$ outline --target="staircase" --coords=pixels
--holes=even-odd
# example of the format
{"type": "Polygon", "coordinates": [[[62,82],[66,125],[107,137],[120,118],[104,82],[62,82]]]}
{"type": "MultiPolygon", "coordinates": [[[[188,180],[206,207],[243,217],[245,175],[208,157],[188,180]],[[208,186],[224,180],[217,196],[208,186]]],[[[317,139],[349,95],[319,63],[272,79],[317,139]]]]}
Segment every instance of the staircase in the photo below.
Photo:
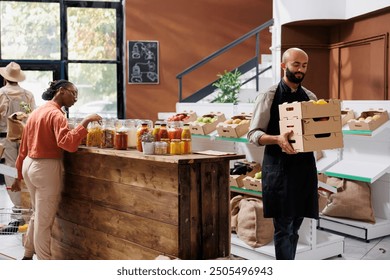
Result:
{"type": "Polygon", "coordinates": [[[271,55],[262,55],[261,58],[262,64],[259,66],[260,35],[259,35],[261,31],[272,26],[274,22],[272,19],[263,24],[244,35],[205,58],[191,66],[176,76],[178,80],[179,86],[178,101],[181,103],[186,102],[195,103],[197,102],[208,103],[214,98],[216,87],[212,84],[218,80],[215,80],[184,99],[182,96],[183,78],[188,74],[208,63],[219,56],[252,37],[256,37],[255,50],[255,56],[230,71],[233,72],[237,69],[242,74],[241,76],[242,86],[240,91],[239,102],[253,102],[255,97],[259,91],[268,88],[272,83],[271,69],[272,67],[272,60],[271,55]]]}

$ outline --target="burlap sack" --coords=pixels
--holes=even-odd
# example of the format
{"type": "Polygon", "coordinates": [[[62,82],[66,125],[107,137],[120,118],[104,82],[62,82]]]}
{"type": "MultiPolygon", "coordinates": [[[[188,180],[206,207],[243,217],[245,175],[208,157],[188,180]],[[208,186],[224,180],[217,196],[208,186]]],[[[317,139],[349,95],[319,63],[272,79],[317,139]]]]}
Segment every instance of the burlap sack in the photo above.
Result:
{"type": "Polygon", "coordinates": [[[273,240],[274,228],[272,219],[263,217],[263,205],[262,200],[255,198],[244,198],[239,201],[238,209],[239,208],[237,216],[237,224],[236,231],[239,238],[251,247],[255,248],[263,246],[267,244],[273,240]]]}
{"type": "Polygon", "coordinates": [[[238,195],[234,197],[233,197],[230,202],[231,216],[231,232],[237,232],[238,219],[239,205],[240,201],[244,198],[242,197],[244,196],[238,195]]]}
{"type": "Polygon", "coordinates": [[[318,190],[318,198],[319,212],[321,213],[326,206],[328,202],[328,198],[330,194],[331,193],[322,190],[318,190]]]}
{"type": "Polygon", "coordinates": [[[369,184],[362,182],[329,177],[326,183],[329,185],[337,187],[337,193],[330,194],[328,198],[327,204],[322,211],[322,214],[334,217],[347,218],[371,223],[375,223],[375,217],[371,202],[371,190],[369,184]]]}
{"type": "Polygon", "coordinates": [[[7,118],[7,138],[11,141],[16,141],[21,139],[22,134],[25,124],[26,118],[27,120],[28,115],[22,112],[16,112],[12,114],[7,118]]]}
{"type": "MultiPolygon", "coordinates": [[[[318,191],[318,196],[319,212],[321,213],[322,211],[325,207],[328,201],[328,198],[331,192],[325,190],[319,186],[318,191]]],[[[321,173],[319,173],[318,176],[318,181],[321,182],[326,183],[327,177],[325,174],[321,173]]]]}

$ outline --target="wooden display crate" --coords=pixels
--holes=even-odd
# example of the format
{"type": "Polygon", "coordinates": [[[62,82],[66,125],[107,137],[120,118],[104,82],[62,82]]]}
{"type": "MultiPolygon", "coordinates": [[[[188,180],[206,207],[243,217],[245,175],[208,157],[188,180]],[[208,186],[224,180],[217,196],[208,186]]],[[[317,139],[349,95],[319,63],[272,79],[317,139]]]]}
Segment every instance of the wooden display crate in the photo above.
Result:
{"type": "Polygon", "coordinates": [[[348,121],[348,125],[350,130],[375,130],[389,120],[389,118],[387,110],[380,109],[374,110],[375,109],[371,109],[367,111],[363,111],[360,116],[356,119],[352,119],[348,121]]]}
{"type": "Polygon", "coordinates": [[[179,112],[172,116],[167,119],[168,122],[173,121],[181,121],[184,123],[188,123],[196,120],[197,119],[197,115],[196,112],[192,111],[182,111],[184,112],[179,112]]]}
{"type": "Polygon", "coordinates": [[[342,126],[346,125],[348,121],[355,118],[354,111],[350,109],[346,108],[347,109],[342,109],[341,112],[342,126]]]}
{"type": "Polygon", "coordinates": [[[290,142],[293,148],[298,152],[308,152],[321,150],[341,148],[343,147],[343,137],[342,132],[331,132],[329,133],[318,134],[308,135],[297,135],[293,134],[290,139],[290,142]]]}
{"type": "Polygon", "coordinates": [[[340,100],[336,99],[329,99],[326,104],[316,104],[312,101],[285,103],[279,105],[279,114],[280,120],[285,119],[290,119],[297,118],[301,119],[334,116],[340,116],[341,112],[341,104],[340,100]]]}
{"type": "Polygon", "coordinates": [[[218,124],[219,123],[225,121],[226,119],[224,114],[219,112],[215,113],[211,112],[210,114],[204,115],[203,114],[202,118],[209,116],[216,116],[217,120],[211,123],[199,122],[198,121],[190,122],[190,130],[192,134],[196,134],[205,135],[209,134],[214,131],[215,131],[218,124]]]}
{"type": "Polygon", "coordinates": [[[240,162],[242,162],[249,165],[252,169],[252,171],[248,172],[244,175],[230,175],[229,178],[229,182],[230,186],[234,186],[242,188],[244,186],[243,179],[247,176],[253,177],[257,172],[261,171],[261,166],[259,163],[255,162],[250,162],[246,160],[244,160],[240,162]]]}
{"type": "Polygon", "coordinates": [[[334,132],[340,132],[342,129],[341,120],[341,116],[331,116],[329,117],[314,118],[300,119],[295,118],[293,119],[283,119],[279,122],[280,128],[281,133],[289,131],[293,131],[295,135],[306,135],[323,133],[334,132]]]}
{"type": "Polygon", "coordinates": [[[261,179],[256,179],[250,176],[246,176],[243,180],[244,188],[247,189],[261,192],[262,190],[262,184],[261,179]]]}
{"type": "Polygon", "coordinates": [[[250,124],[250,121],[252,117],[251,114],[247,114],[243,113],[242,114],[234,116],[230,119],[223,122],[218,123],[217,128],[218,135],[222,137],[234,138],[238,138],[244,135],[248,132],[250,124]]]}

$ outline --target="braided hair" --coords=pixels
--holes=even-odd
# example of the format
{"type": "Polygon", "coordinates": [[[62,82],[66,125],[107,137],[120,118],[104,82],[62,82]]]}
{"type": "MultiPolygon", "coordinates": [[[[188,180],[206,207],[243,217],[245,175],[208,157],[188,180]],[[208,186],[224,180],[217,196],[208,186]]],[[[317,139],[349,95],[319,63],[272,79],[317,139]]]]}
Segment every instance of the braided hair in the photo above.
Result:
{"type": "Polygon", "coordinates": [[[49,83],[49,88],[48,88],[43,92],[42,97],[43,100],[52,100],[57,92],[61,87],[65,87],[70,85],[74,85],[72,83],[66,80],[56,80],[49,83]]]}

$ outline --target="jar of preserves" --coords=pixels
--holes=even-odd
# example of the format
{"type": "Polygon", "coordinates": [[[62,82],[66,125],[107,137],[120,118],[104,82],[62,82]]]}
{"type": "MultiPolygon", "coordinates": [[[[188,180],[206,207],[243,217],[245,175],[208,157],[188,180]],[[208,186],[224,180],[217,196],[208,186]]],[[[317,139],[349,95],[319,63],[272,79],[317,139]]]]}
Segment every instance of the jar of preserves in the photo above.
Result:
{"type": "Polygon", "coordinates": [[[114,146],[115,131],[114,122],[113,120],[105,119],[103,121],[102,131],[103,129],[103,135],[101,144],[101,148],[113,148],[114,146]]]}
{"type": "Polygon", "coordinates": [[[184,124],[181,134],[181,139],[184,140],[191,140],[191,133],[189,124],[184,124]]]}
{"type": "Polygon", "coordinates": [[[155,141],[160,141],[159,135],[159,131],[161,127],[160,123],[158,122],[156,122],[152,132],[153,138],[154,136],[155,141]]]}
{"type": "Polygon", "coordinates": [[[149,128],[148,123],[145,122],[141,124],[137,130],[137,150],[141,152],[143,151],[142,146],[142,136],[145,132],[146,133],[150,132],[149,128]]]}
{"type": "Polygon", "coordinates": [[[181,146],[181,154],[188,154],[192,153],[192,144],[191,140],[181,140],[180,144],[181,146]]]}
{"type": "Polygon", "coordinates": [[[180,139],[172,139],[170,142],[170,154],[173,155],[180,155],[181,153],[181,143],[180,139]]]}
{"type": "Polygon", "coordinates": [[[157,155],[164,155],[168,153],[168,146],[167,148],[168,144],[167,143],[162,141],[157,141],[159,142],[155,142],[155,152],[153,152],[157,155]]]}
{"type": "Polygon", "coordinates": [[[168,134],[167,125],[166,123],[161,123],[159,133],[159,137],[160,141],[166,142],[167,144],[167,153],[171,152],[170,151],[170,142],[168,134]]]}
{"type": "Polygon", "coordinates": [[[88,127],[88,132],[86,142],[86,146],[91,147],[101,147],[101,144],[103,136],[103,131],[101,125],[96,121],[92,122],[91,122],[88,127]]]}
{"type": "Polygon", "coordinates": [[[128,133],[128,148],[136,148],[137,146],[137,124],[136,120],[132,119],[129,119],[125,121],[125,125],[127,129],[128,133]]]}
{"type": "Polygon", "coordinates": [[[170,122],[169,124],[168,135],[170,140],[175,139],[181,139],[181,135],[182,131],[181,122],[177,121],[173,122],[170,122]]]}
{"type": "Polygon", "coordinates": [[[118,150],[127,150],[128,143],[127,142],[128,134],[127,136],[127,131],[121,130],[117,130],[115,136],[115,143],[114,148],[118,150]]]}

